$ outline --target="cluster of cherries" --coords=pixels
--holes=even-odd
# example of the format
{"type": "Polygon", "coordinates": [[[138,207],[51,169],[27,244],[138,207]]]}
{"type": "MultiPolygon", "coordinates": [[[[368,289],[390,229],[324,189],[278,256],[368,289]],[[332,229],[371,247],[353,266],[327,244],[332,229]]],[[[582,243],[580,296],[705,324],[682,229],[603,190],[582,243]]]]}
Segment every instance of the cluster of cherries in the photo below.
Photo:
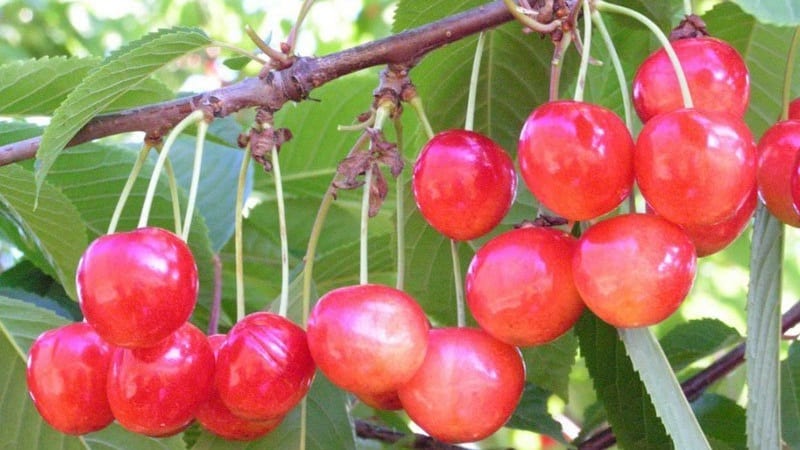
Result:
{"type": "Polygon", "coordinates": [[[315,375],[315,366],[309,351],[305,333],[299,326],[280,316],[264,312],[251,314],[239,322],[225,335],[207,336],[187,321],[196,305],[198,289],[197,267],[188,246],[175,234],[159,228],[141,228],[130,232],[110,234],[96,239],[85,251],[76,270],[80,305],[86,320],[45,332],[31,345],[27,367],[28,388],[35,405],[44,419],[60,432],[78,435],[100,430],[115,420],[126,429],[149,436],[160,437],[176,434],[196,420],[210,431],[230,439],[254,439],[274,429],[307,392],[315,375]]]}

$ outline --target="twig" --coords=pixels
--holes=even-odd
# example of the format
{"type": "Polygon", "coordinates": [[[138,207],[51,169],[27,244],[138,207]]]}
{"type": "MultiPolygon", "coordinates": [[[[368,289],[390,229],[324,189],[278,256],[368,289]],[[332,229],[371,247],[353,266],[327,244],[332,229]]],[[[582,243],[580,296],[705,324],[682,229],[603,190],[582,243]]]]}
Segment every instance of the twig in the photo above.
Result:
{"type": "Polygon", "coordinates": [[[396,443],[400,441],[404,442],[403,448],[419,450],[468,450],[464,447],[447,444],[438,441],[428,436],[415,434],[410,435],[385,428],[364,420],[355,420],[356,435],[363,439],[375,440],[387,443],[396,443]]]}

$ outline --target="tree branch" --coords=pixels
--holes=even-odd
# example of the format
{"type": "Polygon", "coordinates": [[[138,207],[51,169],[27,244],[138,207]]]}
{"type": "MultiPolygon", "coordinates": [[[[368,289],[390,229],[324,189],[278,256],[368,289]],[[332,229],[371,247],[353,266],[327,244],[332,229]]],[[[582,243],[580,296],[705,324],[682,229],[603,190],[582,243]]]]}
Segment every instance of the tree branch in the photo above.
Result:
{"type": "Polygon", "coordinates": [[[376,440],[382,442],[394,444],[403,441],[404,443],[403,448],[419,450],[466,450],[465,447],[447,444],[438,441],[428,436],[414,434],[410,435],[388,429],[364,420],[355,420],[356,435],[363,439],[376,440]]]}
{"type": "MultiPolygon", "coordinates": [[[[142,131],[151,137],[160,137],[195,109],[206,108],[217,117],[223,117],[246,108],[258,107],[278,111],[286,102],[305,100],[313,89],[340,77],[370,67],[389,64],[403,66],[409,69],[418,63],[420,59],[433,50],[478,32],[503,24],[513,19],[505,4],[498,0],[417,28],[346,50],[320,57],[298,57],[291,67],[266,73],[263,77],[245,79],[235,84],[213,91],[175,100],[95,117],[67,145],[72,146],[100,138],[133,131],[142,131]]],[[[0,166],[34,157],[41,140],[40,136],[0,147],[0,166]]]]}

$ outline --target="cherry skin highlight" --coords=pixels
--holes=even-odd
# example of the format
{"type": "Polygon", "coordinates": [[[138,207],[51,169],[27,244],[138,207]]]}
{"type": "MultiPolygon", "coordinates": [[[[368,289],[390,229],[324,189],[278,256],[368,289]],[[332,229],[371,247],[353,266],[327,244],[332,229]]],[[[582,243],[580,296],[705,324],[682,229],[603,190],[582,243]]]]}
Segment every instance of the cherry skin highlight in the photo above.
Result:
{"type": "Polygon", "coordinates": [[[100,430],[110,424],[114,419],[108,401],[106,390],[106,382],[113,349],[110,345],[101,339],[89,324],[81,322],[67,325],[43,333],[32,343],[27,360],[27,382],[30,395],[36,408],[44,420],[55,429],[65,434],[80,435],[100,430]]]}
{"type": "Polygon", "coordinates": [[[576,286],[588,308],[606,322],[617,327],[640,327],[655,324],[665,319],[679,307],[691,289],[696,269],[696,258],[694,246],[686,234],[677,226],[657,216],[650,214],[627,214],[608,219],[591,226],[580,238],[573,259],[573,274],[576,286]]]}
{"type": "Polygon", "coordinates": [[[457,240],[468,240],[477,238],[487,233],[499,224],[512,205],[516,192],[516,174],[511,158],[498,144],[482,134],[464,130],[448,130],[435,135],[423,148],[414,166],[412,185],[416,203],[421,213],[430,225],[444,235],[457,240]]]}
{"type": "Polygon", "coordinates": [[[426,353],[429,327],[424,311],[412,297],[401,291],[384,285],[366,284],[335,289],[322,296],[310,314],[307,327],[308,345],[315,362],[319,368],[334,384],[348,391],[364,394],[378,394],[393,391],[411,378],[422,363],[426,353]]]}
{"type": "Polygon", "coordinates": [[[612,111],[600,106],[577,101],[556,101],[544,104],[533,111],[527,119],[521,131],[518,147],[520,169],[524,182],[539,201],[555,213],[570,220],[583,220],[595,218],[612,211],[630,194],[634,178],[633,165],[634,142],[624,122],[612,111]]]}
{"type": "MultiPolygon", "coordinates": [[[[700,110],[727,113],[739,118],[743,117],[748,106],[750,93],[750,83],[749,72],[741,56],[730,44],[715,38],[703,37],[699,38],[681,39],[670,43],[679,59],[687,80],[694,107],[700,110]]],[[[643,61],[636,72],[633,82],[633,104],[639,118],[645,123],[657,115],[683,108],[684,105],[676,73],[663,47],[656,51],[643,61]]]]}
{"type": "Polygon", "coordinates": [[[221,346],[217,359],[216,386],[223,402],[236,416],[251,420],[267,420],[285,416],[308,393],[316,369],[308,347],[305,331],[284,317],[268,312],[257,312],[247,316],[230,329],[226,342],[221,346]]]}
{"type": "Polygon", "coordinates": [[[539,345],[556,339],[572,327],[584,310],[584,304],[574,284],[572,274],[572,256],[577,245],[575,238],[557,229],[540,227],[525,227],[506,232],[492,239],[476,252],[466,274],[466,301],[474,318],[487,333],[504,342],[519,346],[539,345]]]}
{"type": "Polygon", "coordinates": [[[80,260],[76,277],[80,306],[87,322],[91,324],[103,339],[116,346],[130,348],[149,347],[155,345],[182,326],[189,318],[196,304],[198,289],[198,275],[193,255],[186,244],[176,235],[163,229],[150,227],[102,236],[91,243],[80,260]]]}
{"type": "Polygon", "coordinates": [[[212,393],[215,365],[213,353],[205,335],[192,324],[187,323],[155,347],[139,349],[117,348],[113,355],[108,377],[107,392],[113,415],[123,427],[131,431],[153,437],[169,436],[180,432],[191,424],[196,410],[212,393]]]}
{"type": "Polygon", "coordinates": [[[525,366],[518,349],[493,338],[481,330],[469,328],[444,328],[430,330],[428,351],[421,367],[410,381],[397,391],[403,407],[414,422],[436,439],[449,443],[473,442],[488,437],[505,424],[519,403],[525,382],[525,366]]]}

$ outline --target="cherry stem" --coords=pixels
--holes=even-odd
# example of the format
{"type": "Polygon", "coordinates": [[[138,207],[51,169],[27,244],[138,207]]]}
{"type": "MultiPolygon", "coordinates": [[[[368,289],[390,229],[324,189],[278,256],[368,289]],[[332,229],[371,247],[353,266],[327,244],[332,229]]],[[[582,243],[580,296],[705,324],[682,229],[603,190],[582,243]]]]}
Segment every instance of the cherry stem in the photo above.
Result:
{"type": "Polygon", "coordinates": [[[460,260],[458,252],[458,241],[451,239],[451,251],[454,279],[454,283],[456,298],[457,322],[458,327],[464,327],[466,324],[466,317],[464,293],[462,283],[462,277],[460,260]]]}
{"type": "Polygon", "coordinates": [[[331,183],[323,197],[313,224],[304,258],[303,283],[302,308],[302,316],[303,326],[307,321],[310,309],[311,295],[311,291],[313,279],[313,271],[317,247],[326,218],[335,198],[335,189],[331,183]]]}
{"type": "Polygon", "coordinates": [[[214,253],[212,260],[214,273],[213,295],[208,326],[208,335],[210,335],[218,333],[219,324],[219,320],[221,312],[222,290],[222,263],[218,253],[214,253]]]}
{"type": "Polygon", "coordinates": [[[198,124],[197,134],[195,142],[195,156],[191,182],[190,186],[188,203],[185,217],[183,225],[182,237],[184,241],[188,241],[197,199],[203,155],[205,139],[208,128],[208,124],[205,120],[201,120],[198,124]]]}
{"type": "Polygon", "coordinates": [[[429,139],[433,138],[435,134],[426,114],[424,106],[421,97],[418,95],[416,95],[410,99],[409,102],[417,114],[420,121],[428,138],[429,139]]]}
{"type": "Polygon", "coordinates": [[[560,82],[563,65],[563,56],[572,41],[572,37],[571,33],[565,33],[559,41],[555,45],[553,56],[551,62],[550,73],[549,96],[549,101],[556,101],[559,97],[560,82]]]}
{"type": "Polygon", "coordinates": [[[683,99],[684,107],[688,108],[692,108],[693,104],[687,81],[683,70],[679,60],[674,50],[667,37],[658,27],[655,23],[644,15],[632,9],[625,7],[608,3],[602,0],[598,0],[595,4],[596,9],[630,17],[638,21],[647,27],[656,37],[662,45],[675,71],[683,99]]]}
{"type": "Polygon", "coordinates": [[[175,232],[176,235],[182,236],[182,227],[180,205],[177,180],[173,167],[170,160],[166,159],[164,166],[164,169],[167,175],[171,199],[175,232]]]}
{"type": "Polygon", "coordinates": [[[796,27],[787,56],[787,60],[785,68],[783,89],[782,96],[782,105],[781,120],[787,120],[789,115],[789,106],[792,96],[791,92],[794,64],[798,47],[800,44],[800,27],[796,27]]]}
{"type": "Polygon", "coordinates": [[[610,59],[615,70],[620,88],[620,92],[622,97],[626,127],[632,132],[633,128],[631,101],[627,86],[628,86],[625,74],[620,58],[610,34],[599,12],[595,10],[591,14],[592,21],[594,22],[608,50],[610,59]]]}
{"type": "Polygon", "coordinates": [[[143,205],[138,225],[138,228],[146,227],[154,196],[159,177],[167,158],[169,151],[173,145],[178,135],[191,124],[200,121],[204,119],[204,114],[201,110],[196,110],[188,115],[175,126],[169,134],[156,162],[150,181],[143,205]]]}
{"type": "Polygon", "coordinates": [[[362,200],[360,224],[360,269],[359,282],[363,285],[368,283],[368,225],[369,217],[370,195],[372,180],[372,166],[365,171],[362,200]]]}
{"type": "MultiPolygon", "coordinates": [[[[397,261],[396,280],[395,287],[399,290],[404,290],[405,266],[405,261],[406,257],[405,250],[405,183],[403,179],[403,175],[406,171],[402,171],[395,181],[396,195],[396,241],[397,261]]],[[[400,155],[403,155],[402,120],[398,116],[394,121],[397,148],[400,155]]]]}
{"type": "Polygon", "coordinates": [[[592,34],[592,20],[588,17],[591,11],[589,3],[589,0],[582,0],[584,15],[584,34],[582,47],[580,64],[578,73],[577,82],[573,99],[577,102],[582,102],[584,98],[584,93],[588,68],[590,60],[590,54],[592,34]]]}
{"type": "Polygon", "coordinates": [[[503,1],[514,18],[525,26],[536,32],[544,34],[553,32],[561,26],[561,20],[555,20],[547,24],[539,22],[525,14],[521,8],[512,0],[505,0],[503,1]]]}
{"type": "Polygon", "coordinates": [[[464,125],[465,130],[472,131],[474,128],[474,120],[476,105],[477,90],[479,78],[481,62],[485,39],[485,31],[479,34],[477,42],[470,80],[466,113],[465,126],[464,125]]]}
{"type": "Polygon", "coordinates": [[[279,159],[279,153],[277,148],[273,147],[271,151],[271,160],[273,177],[275,185],[277,206],[278,207],[279,230],[281,245],[281,290],[279,308],[279,314],[285,318],[288,312],[289,298],[289,264],[288,239],[284,196],[279,159]]]}
{"type": "MultiPolygon", "coordinates": [[[[233,45],[218,41],[214,41],[212,45],[217,47],[231,51],[239,55],[246,57],[259,63],[263,65],[267,64],[268,61],[265,60],[258,55],[233,45]]],[[[251,31],[246,34],[253,39],[253,36],[249,33],[251,32],[257,37],[250,27],[246,26],[245,28],[246,32],[249,30],[251,31]]],[[[257,42],[256,44],[262,51],[264,50],[257,42]]],[[[262,42],[260,38],[257,39],[262,42]]]]}
{"type": "Polygon", "coordinates": [[[297,19],[295,23],[291,29],[287,41],[289,48],[288,54],[291,55],[294,53],[295,48],[300,26],[301,26],[315,0],[305,0],[301,6],[297,19]]]}
{"type": "Polygon", "coordinates": [[[246,313],[244,285],[243,250],[243,239],[242,239],[244,196],[247,170],[250,162],[251,150],[249,144],[245,149],[242,157],[237,184],[237,191],[235,205],[235,223],[234,234],[235,256],[235,278],[236,294],[237,322],[243,319],[246,313]]]}
{"type": "Polygon", "coordinates": [[[693,10],[692,1],[690,0],[684,0],[684,12],[686,16],[688,16],[692,14],[693,10]]]}
{"type": "Polygon", "coordinates": [[[152,147],[148,144],[145,143],[142,147],[128,177],[128,178],[123,188],[113,213],[107,230],[107,234],[111,234],[115,232],[123,210],[131,191],[152,147]]]}

